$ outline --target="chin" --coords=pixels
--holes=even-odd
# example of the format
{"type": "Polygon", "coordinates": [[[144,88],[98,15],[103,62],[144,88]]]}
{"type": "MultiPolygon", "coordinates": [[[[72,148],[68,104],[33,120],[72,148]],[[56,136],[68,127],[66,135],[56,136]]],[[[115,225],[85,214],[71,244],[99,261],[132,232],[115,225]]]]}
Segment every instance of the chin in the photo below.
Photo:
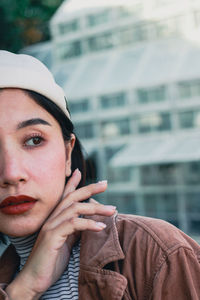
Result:
{"type": "Polygon", "coordinates": [[[6,233],[6,235],[13,237],[24,237],[29,236],[37,232],[38,231],[31,231],[25,230],[27,231],[22,231],[16,232],[6,233]]]}
{"type": "Polygon", "coordinates": [[[7,235],[11,237],[25,237],[33,234],[38,231],[21,231],[15,232],[11,231],[13,232],[6,232],[3,234],[7,235]]]}
{"type": "Polygon", "coordinates": [[[41,227],[40,225],[36,226],[37,225],[32,226],[32,224],[26,224],[25,226],[19,225],[17,225],[13,227],[8,227],[4,229],[3,227],[0,231],[4,234],[13,237],[22,237],[26,236],[31,235],[39,231],[41,227]]]}

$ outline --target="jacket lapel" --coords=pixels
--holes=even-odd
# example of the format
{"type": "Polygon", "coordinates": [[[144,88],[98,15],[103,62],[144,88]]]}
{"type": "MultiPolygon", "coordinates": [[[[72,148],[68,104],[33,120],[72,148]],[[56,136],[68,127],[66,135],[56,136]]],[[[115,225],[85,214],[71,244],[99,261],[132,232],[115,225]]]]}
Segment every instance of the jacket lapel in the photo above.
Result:
{"type": "Polygon", "coordinates": [[[116,272],[103,268],[110,263],[121,260],[125,257],[120,245],[115,221],[116,215],[110,217],[106,217],[95,216],[95,221],[100,222],[106,223],[107,227],[100,232],[83,232],[81,238],[80,268],[79,277],[79,299],[81,300],[86,299],[90,300],[94,299],[98,300],[99,299],[120,300],[123,296],[127,285],[127,279],[122,275],[116,272]]]}

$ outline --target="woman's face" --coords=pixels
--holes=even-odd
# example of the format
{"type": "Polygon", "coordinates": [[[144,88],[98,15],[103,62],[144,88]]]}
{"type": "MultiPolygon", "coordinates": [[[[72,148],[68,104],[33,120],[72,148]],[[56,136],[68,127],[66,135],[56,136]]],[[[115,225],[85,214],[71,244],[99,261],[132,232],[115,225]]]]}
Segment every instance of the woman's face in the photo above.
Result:
{"type": "Polygon", "coordinates": [[[61,129],[58,123],[51,114],[50,114],[27,95],[23,90],[17,89],[3,89],[0,93],[0,232],[13,236],[22,236],[30,234],[37,231],[41,226],[62,197],[65,183],[65,178],[71,174],[71,154],[75,138],[73,136],[70,142],[64,142],[61,129]]]}

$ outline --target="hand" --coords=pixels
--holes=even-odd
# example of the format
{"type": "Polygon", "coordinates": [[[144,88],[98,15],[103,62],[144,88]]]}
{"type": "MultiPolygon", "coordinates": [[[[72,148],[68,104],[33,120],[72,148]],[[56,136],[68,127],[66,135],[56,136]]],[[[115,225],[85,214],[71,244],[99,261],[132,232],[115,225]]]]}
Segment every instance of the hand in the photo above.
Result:
{"type": "Polygon", "coordinates": [[[71,249],[80,232],[86,230],[99,231],[103,230],[106,226],[105,224],[96,222],[90,219],[79,218],[80,215],[100,215],[111,216],[115,211],[115,207],[102,205],[97,202],[81,203],[81,201],[85,200],[98,193],[104,192],[107,188],[107,184],[105,181],[89,185],[76,190],[81,178],[81,174],[79,170],[76,170],[68,182],[65,189],[62,200],[51,214],[42,227],[32,251],[24,267],[12,283],[8,286],[7,291],[14,289],[17,286],[22,287],[33,297],[25,299],[38,299],[51,285],[57,281],[67,266],[69,259],[71,249]]]}

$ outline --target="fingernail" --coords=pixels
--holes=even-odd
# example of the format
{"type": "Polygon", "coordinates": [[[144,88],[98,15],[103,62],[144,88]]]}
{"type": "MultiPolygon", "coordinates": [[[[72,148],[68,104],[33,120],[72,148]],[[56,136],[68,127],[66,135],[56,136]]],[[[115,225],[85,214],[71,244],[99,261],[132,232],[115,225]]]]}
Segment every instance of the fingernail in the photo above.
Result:
{"type": "Polygon", "coordinates": [[[104,223],[100,222],[96,222],[96,226],[99,228],[103,229],[107,227],[108,226],[104,223]]]}
{"type": "Polygon", "coordinates": [[[107,185],[107,180],[102,180],[104,181],[99,181],[98,184],[103,185],[107,185]]]}
{"type": "Polygon", "coordinates": [[[75,175],[81,172],[80,171],[77,167],[77,170],[76,168],[73,174],[75,175]]]}
{"type": "Polygon", "coordinates": [[[106,205],[105,208],[109,210],[116,210],[116,206],[108,205],[106,205]]]}

